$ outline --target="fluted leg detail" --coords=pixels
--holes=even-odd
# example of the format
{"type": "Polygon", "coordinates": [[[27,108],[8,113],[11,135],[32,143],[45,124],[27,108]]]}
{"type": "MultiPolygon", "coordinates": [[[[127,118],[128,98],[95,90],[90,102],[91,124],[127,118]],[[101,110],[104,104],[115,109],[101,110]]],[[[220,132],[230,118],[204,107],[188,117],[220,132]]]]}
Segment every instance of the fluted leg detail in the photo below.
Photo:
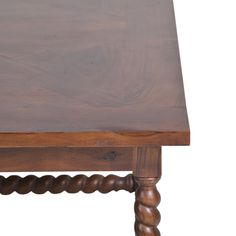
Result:
{"type": "Polygon", "coordinates": [[[49,175],[41,177],[37,177],[33,175],[30,175],[23,178],[18,176],[10,176],[7,178],[0,176],[0,193],[6,195],[16,192],[20,194],[26,194],[30,192],[33,192],[37,194],[42,194],[48,191],[55,194],[65,191],[69,193],[76,193],[80,191],[87,193],[92,193],[96,191],[103,193],[107,193],[114,190],[114,191],[125,190],[131,192],[135,191],[135,185],[134,180],[131,174],[124,177],[120,177],[115,175],[109,175],[105,177],[101,175],[93,175],[89,177],[83,175],[79,175],[72,177],[67,175],[63,175],[56,177],[49,175]]]}
{"type": "Polygon", "coordinates": [[[160,233],[157,227],[160,221],[160,214],[158,210],[157,211],[157,207],[160,202],[160,195],[158,191],[157,192],[156,183],[157,183],[159,179],[157,178],[140,178],[136,177],[135,180],[137,184],[137,188],[135,193],[136,197],[135,208],[135,214],[136,218],[135,225],[135,235],[138,236],[160,236],[160,233]]]}

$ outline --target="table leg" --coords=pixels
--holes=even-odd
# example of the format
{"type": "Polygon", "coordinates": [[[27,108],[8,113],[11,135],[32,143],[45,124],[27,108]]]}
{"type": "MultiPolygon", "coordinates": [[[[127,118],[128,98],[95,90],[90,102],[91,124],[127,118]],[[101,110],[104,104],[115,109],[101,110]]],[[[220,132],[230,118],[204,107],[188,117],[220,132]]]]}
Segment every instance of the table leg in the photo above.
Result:
{"type": "Polygon", "coordinates": [[[134,152],[134,177],[137,185],[135,193],[136,198],[135,205],[135,236],[160,236],[160,233],[157,227],[160,221],[161,217],[157,207],[160,202],[160,195],[157,190],[156,185],[159,180],[161,176],[161,147],[137,147],[134,152]]]}
{"type": "Polygon", "coordinates": [[[135,193],[136,198],[135,205],[135,214],[136,218],[135,225],[135,230],[136,236],[159,236],[160,234],[159,230],[157,228],[158,223],[159,225],[160,219],[160,214],[156,207],[157,207],[160,201],[160,195],[158,191],[157,192],[156,184],[158,180],[159,179],[153,178],[135,178],[136,182],[138,186],[137,189],[135,193]]]}

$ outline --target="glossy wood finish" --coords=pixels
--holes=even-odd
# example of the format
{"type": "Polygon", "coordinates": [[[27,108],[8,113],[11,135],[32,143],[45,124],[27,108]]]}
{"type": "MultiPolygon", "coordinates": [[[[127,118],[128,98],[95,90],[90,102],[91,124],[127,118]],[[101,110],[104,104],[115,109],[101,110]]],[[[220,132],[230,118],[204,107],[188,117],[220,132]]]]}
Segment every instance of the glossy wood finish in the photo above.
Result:
{"type": "Polygon", "coordinates": [[[33,171],[122,171],[128,171],[132,170],[133,164],[133,152],[132,148],[0,148],[0,172],[33,171]]]}
{"type": "Polygon", "coordinates": [[[165,145],[189,145],[189,130],[179,56],[175,22],[172,0],[88,0],[73,0],[65,1],[59,0],[31,1],[0,0],[0,109],[0,147],[79,147],[165,145]]]}

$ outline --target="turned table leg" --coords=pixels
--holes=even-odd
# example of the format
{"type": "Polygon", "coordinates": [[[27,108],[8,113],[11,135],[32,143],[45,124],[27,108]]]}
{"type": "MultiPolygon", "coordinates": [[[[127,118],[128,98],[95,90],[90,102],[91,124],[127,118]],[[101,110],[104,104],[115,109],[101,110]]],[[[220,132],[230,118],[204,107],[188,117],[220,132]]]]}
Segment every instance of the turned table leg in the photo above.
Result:
{"type": "Polygon", "coordinates": [[[155,186],[158,180],[159,179],[153,178],[135,178],[136,182],[138,186],[136,191],[135,194],[136,198],[135,205],[135,214],[136,218],[135,223],[135,232],[137,236],[159,236],[160,234],[159,230],[157,228],[158,223],[159,225],[160,219],[160,214],[156,207],[157,207],[160,201],[160,195],[155,186]]]}
{"type": "Polygon", "coordinates": [[[161,147],[137,147],[134,152],[134,177],[137,185],[135,193],[136,200],[135,201],[135,236],[160,236],[160,232],[157,228],[161,217],[157,207],[160,202],[160,195],[157,190],[156,185],[159,180],[161,176],[161,147]]]}

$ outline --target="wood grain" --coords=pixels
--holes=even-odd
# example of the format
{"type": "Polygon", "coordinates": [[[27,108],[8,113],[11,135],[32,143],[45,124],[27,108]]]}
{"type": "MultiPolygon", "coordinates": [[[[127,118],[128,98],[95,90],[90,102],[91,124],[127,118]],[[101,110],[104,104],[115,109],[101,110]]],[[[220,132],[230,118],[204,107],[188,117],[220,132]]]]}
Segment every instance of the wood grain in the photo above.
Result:
{"type": "Polygon", "coordinates": [[[0,148],[0,171],[3,172],[35,171],[128,171],[132,170],[133,163],[132,148],[0,148]]]}
{"type": "Polygon", "coordinates": [[[79,0],[64,1],[60,0],[30,1],[0,0],[0,110],[0,147],[36,147],[73,146],[77,147],[86,146],[138,146],[142,144],[147,145],[184,145],[189,144],[189,128],[186,108],[173,7],[172,0],[79,0]]]}
{"type": "Polygon", "coordinates": [[[134,176],[143,178],[148,177],[156,177],[160,178],[161,176],[161,167],[162,163],[161,156],[161,147],[137,147],[133,149],[134,153],[133,171],[134,175],[134,176]]]}
{"type": "Polygon", "coordinates": [[[189,132],[184,133],[170,132],[128,132],[124,133],[104,132],[88,132],[56,133],[52,132],[42,133],[0,133],[0,147],[131,147],[139,146],[174,145],[189,145],[189,132]]]}

